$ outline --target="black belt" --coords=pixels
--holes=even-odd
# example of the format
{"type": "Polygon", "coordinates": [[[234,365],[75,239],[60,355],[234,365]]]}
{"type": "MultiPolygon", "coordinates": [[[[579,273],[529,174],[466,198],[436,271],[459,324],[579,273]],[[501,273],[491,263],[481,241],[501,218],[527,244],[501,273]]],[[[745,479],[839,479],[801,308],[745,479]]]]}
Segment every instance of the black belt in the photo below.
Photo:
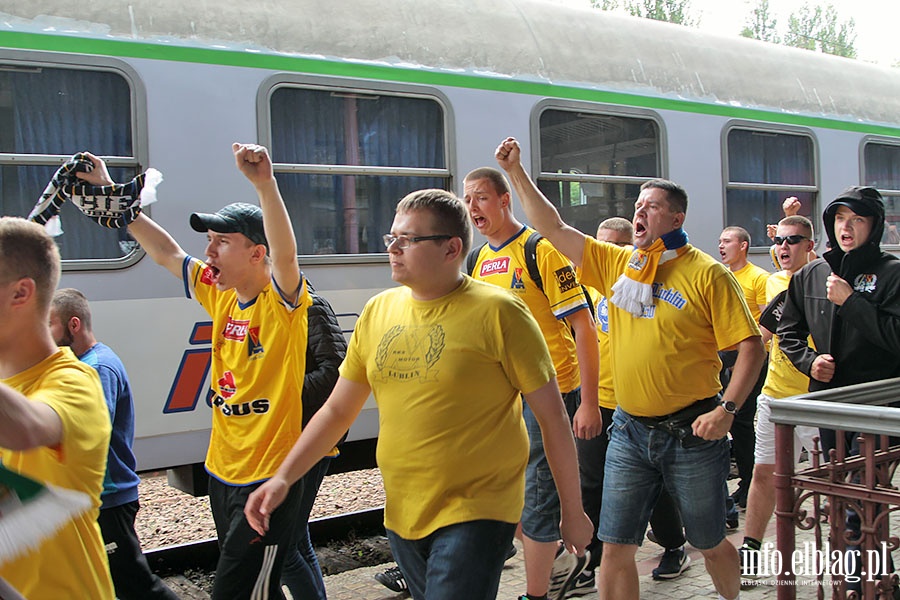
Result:
{"type": "Polygon", "coordinates": [[[690,447],[707,441],[694,436],[691,425],[696,418],[715,409],[719,402],[719,395],[697,401],[686,407],[669,415],[654,417],[629,416],[649,428],[665,431],[680,441],[684,447],[690,447]]]}

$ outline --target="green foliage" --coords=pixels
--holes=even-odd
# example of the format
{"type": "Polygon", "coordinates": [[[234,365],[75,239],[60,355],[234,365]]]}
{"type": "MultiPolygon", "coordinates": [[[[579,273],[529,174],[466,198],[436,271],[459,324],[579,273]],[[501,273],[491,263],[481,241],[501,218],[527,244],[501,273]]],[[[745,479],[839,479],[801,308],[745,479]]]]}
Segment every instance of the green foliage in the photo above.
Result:
{"type": "Polygon", "coordinates": [[[776,26],[778,21],[770,12],[768,0],[759,0],[757,6],[753,8],[750,15],[747,20],[744,28],[742,29],[741,34],[744,37],[775,43],[781,43],[781,39],[777,32],[776,26]]]}
{"type": "Polygon", "coordinates": [[[855,22],[852,18],[847,21],[839,22],[837,11],[831,3],[824,7],[818,5],[812,8],[808,3],[803,5],[799,11],[790,16],[788,30],[784,39],[785,45],[812,50],[818,50],[824,53],[851,58],[856,58],[857,54],[854,46],[856,38],[855,27],[855,22]]]}
{"type": "MultiPolygon", "coordinates": [[[[699,20],[691,15],[690,0],[624,0],[622,6],[627,13],[633,16],[674,23],[689,26],[699,26],[699,20]]],[[[617,10],[620,6],[618,0],[591,0],[592,6],[603,10],[617,10]]]]}

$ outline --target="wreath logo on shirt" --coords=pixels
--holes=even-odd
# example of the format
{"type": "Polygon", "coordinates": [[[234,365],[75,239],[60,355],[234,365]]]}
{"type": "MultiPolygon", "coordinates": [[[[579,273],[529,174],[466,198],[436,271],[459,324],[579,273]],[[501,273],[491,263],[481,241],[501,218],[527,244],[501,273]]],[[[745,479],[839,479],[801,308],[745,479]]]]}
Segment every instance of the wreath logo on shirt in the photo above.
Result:
{"type": "Polygon", "coordinates": [[[436,368],[445,346],[445,332],[440,324],[418,327],[399,325],[390,328],[383,336],[378,346],[375,357],[376,379],[380,381],[436,381],[438,372],[436,368]]]}

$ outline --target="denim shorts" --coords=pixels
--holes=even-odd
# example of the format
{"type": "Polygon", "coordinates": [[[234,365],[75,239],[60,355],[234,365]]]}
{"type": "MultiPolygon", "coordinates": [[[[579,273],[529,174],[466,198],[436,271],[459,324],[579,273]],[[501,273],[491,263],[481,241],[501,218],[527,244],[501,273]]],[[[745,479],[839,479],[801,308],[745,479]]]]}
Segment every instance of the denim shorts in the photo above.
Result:
{"type": "MultiPolygon", "coordinates": [[[[561,539],[559,525],[561,516],[559,499],[556,486],[544,450],[544,446],[540,428],[537,420],[526,401],[522,410],[529,438],[529,457],[526,469],[525,490],[525,501],[521,520],[523,535],[536,542],[554,542],[561,539]]],[[[580,402],[580,388],[562,394],[570,425],[580,402]]]]}
{"type": "Polygon", "coordinates": [[[610,428],[598,538],[605,542],[627,545],[641,545],[650,516],[664,485],[670,493],[682,517],[687,541],[699,550],[715,548],[725,537],[725,498],[727,494],[726,478],[729,470],[729,451],[726,438],[706,442],[686,449],[668,432],[647,427],[617,407],[610,428]]]}

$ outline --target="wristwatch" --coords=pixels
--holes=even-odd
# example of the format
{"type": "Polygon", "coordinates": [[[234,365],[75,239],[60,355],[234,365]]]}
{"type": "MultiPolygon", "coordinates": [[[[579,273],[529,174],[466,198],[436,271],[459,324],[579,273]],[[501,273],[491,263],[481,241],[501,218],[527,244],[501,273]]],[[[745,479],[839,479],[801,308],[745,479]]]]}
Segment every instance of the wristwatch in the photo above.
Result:
{"type": "Polygon", "coordinates": [[[718,404],[722,407],[725,412],[733,416],[735,416],[737,412],[738,408],[736,404],[732,401],[726,401],[720,400],[718,404]]]}

